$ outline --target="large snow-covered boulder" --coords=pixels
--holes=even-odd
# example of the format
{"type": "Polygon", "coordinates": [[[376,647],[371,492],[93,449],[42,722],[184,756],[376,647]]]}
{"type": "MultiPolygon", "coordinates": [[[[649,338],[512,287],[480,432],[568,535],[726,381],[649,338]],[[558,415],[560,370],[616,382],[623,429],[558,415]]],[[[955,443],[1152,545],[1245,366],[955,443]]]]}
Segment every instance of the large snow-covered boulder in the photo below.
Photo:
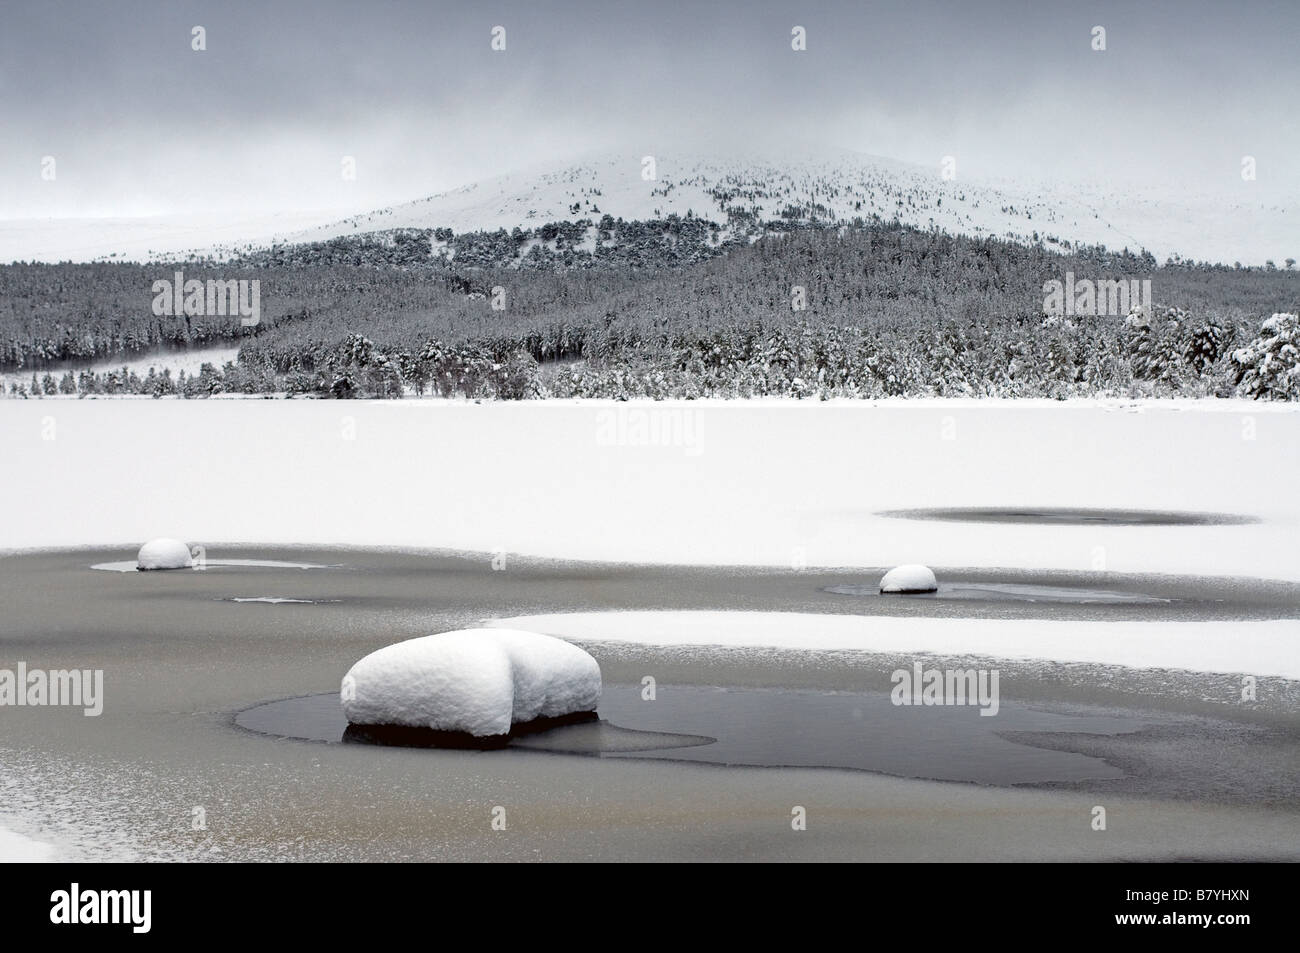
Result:
{"type": "Polygon", "coordinates": [[[489,737],[508,734],[514,724],[596,710],[602,687],[599,665],[587,652],[563,640],[532,632],[506,629],[457,630],[413,639],[379,649],[357,662],[342,680],[341,699],[348,722],[360,726],[397,725],[489,737]]]}
{"type": "Polygon", "coordinates": [[[138,570],[156,570],[190,568],[193,564],[189,546],[180,540],[169,538],[158,538],[145,543],[139,550],[137,564],[138,570]]]}
{"type": "Polygon", "coordinates": [[[937,582],[933,571],[924,565],[914,564],[906,564],[891,569],[880,579],[880,593],[928,593],[937,591],[937,582]]]}

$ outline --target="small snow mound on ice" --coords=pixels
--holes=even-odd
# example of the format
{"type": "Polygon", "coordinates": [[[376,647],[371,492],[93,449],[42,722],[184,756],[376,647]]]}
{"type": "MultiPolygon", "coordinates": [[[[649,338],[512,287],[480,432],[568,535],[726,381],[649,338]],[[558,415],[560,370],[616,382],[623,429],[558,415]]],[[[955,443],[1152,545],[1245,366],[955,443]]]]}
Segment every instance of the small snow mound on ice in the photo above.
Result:
{"type": "Polygon", "coordinates": [[[586,651],[560,639],[532,632],[507,629],[457,630],[413,639],[381,648],[357,662],[342,680],[341,701],[348,721],[360,725],[397,725],[467,733],[479,737],[509,734],[512,724],[596,710],[602,687],[599,665],[586,651]]]}
{"type": "Polygon", "coordinates": [[[137,570],[151,570],[189,568],[193,565],[189,546],[180,540],[169,538],[158,538],[145,543],[139,550],[137,561],[137,570]]]}
{"type": "Polygon", "coordinates": [[[906,564],[894,568],[887,572],[880,581],[880,593],[924,593],[937,591],[937,582],[933,571],[924,565],[914,564],[906,564]]]}

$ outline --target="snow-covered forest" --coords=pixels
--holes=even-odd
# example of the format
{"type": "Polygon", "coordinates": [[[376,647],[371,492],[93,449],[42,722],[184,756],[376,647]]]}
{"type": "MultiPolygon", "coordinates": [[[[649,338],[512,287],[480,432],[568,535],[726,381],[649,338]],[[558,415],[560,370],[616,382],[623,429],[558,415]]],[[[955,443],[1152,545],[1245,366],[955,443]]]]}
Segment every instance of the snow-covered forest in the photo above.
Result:
{"type": "Polygon", "coordinates": [[[1294,399],[1300,394],[1294,319],[1300,297],[1300,275],[1290,268],[1242,268],[1181,262],[1091,248],[1065,253],[996,239],[953,237],[894,225],[775,231],[755,243],[712,246],[708,222],[668,220],[609,224],[612,253],[569,266],[581,225],[555,222],[530,233],[398,234],[392,241],[337,239],[325,246],[279,250],[235,268],[183,262],[187,277],[259,278],[265,291],[265,318],[251,329],[223,316],[156,316],[149,312],[150,282],[173,266],[113,264],[15,265],[0,268],[0,366],[25,373],[8,396],[136,393],[196,397],[227,393],[352,397],[420,395],[514,398],[556,397],[1235,396],[1294,399]],[[1153,282],[1154,314],[1069,318],[1044,314],[1042,284],[1068,272],[1120,279],[1141,274],[1153,282]],[[163,348],[197,347],[223,342],[241,344],[239,360],[186,376],[78,370],[74,362],[131,357],[163,348]],[[530,241],[536,268],[519,268],[516,253],[530,241]],[[458,249],[453,259],[430,251],[439,240],[458,249]]]}

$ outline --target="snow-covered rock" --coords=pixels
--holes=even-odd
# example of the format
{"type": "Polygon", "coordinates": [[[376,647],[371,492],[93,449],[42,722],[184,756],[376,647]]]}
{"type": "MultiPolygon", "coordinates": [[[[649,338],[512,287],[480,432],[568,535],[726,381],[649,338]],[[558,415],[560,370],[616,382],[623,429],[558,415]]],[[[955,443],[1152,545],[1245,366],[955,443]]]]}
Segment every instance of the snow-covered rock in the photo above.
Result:
{"type": "Polygon", "coordinates": [[[561,639],[522,630],[483,629],[454,631],[412,639],[379,649],[357,662],[344,677],[340,695],[347,721],[357,725],[395,725],[465,733],[480,737],[509,734],[512,724],[596,710],[602,687],[599,665],[587,652],[561,639]]]}
{"type": "Polygon", "coordinates": [[[137,570],[155,570],[189,568],[193,565],[189,546],[180,540],[169,538],[159,538],[147,542],[140,548],[137,559],[137,570]]]}
{"type": "Polygon", "coordinates": [[[925,593],[937,591],[937,582],[933,571],[924,565],[914,564],[906,564],[891,569],[880,579],[880,593],[925,593]]]}

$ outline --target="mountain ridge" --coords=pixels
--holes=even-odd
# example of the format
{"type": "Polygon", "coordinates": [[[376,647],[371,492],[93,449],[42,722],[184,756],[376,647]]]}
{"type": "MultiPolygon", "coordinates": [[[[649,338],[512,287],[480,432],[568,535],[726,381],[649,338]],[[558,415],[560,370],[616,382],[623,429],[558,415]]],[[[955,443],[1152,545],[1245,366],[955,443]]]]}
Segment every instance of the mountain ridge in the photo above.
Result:
{"type": "MultiPolygon", "coordinates": [[[[794,147],[762,154],[669,152],[653,157],[653,168],[635,151],[601,151],[567,161],[542,163],[413,200],[342,217],[319,213],[297,226],[289,215],[278,230],[238,233],[238,222],[215,228],[171,229],[142,255],[138,255],[149,234],[136,222],[129,247],[144,261],[229,260],[272,248],[363,238],[389,240],[401,230],[463,234],[536,229],[547,224],[589,222],[588,235],[577,243],[589,251],[600,241],[594,233],[605,216],[631,223],[693,217],[716,227],[714,245],[751,241],[774,226],[783,229],[894,222],[910,227],[972,237],[990,237],[1066,251],[1081,246],[1150,253],[1158,259],[1263,265],[1268,259],[1280,263],[1300,252],[1300,200],[1268,200],[1243,181],[1244,197],[1179,194],[1166,189],[965,179],[957,166],[953,178],[944,178],[939,163],[930,168],[867,153],[794,147]]],[[[0,260],[29,260],[19,225],[0,222],[0,260]]],[[[103,250],[82,260],[120,259],[131,256],[107,234],[74,248],[103,250]]],[[[430,255],[446,249],[433,240],[430,255]]]]}
{"type": "Polygon", "coordinates": [[[1065,250],[1081,245],[1151,252],[1158,260],[1177,259],[1256,265],[1294,255],[1300,239],[1288,225],[1285,205],[1226,201],[1222,196],[1192,196],[1171,200],[1156,193],[1073,185],[1050,188],[1035,184],[984,184],[899,160],[846,151],[829,154],[794,151],[762,157],[720,154],[672,153],[654,157],[653,178],[643,178],[644,157],[630,152],[603,152],[521,173],[510,173],[281,237],[279,244],[300,244],[405,229],[450,229],[456,233],[532,228],[550,222],[598,220],[605,214],[628,222],[692,216],[720,226],[719,241],[754,238],[766,224],[837,226],[884,221],[972,237],[993,237],[1065,250]]]}

